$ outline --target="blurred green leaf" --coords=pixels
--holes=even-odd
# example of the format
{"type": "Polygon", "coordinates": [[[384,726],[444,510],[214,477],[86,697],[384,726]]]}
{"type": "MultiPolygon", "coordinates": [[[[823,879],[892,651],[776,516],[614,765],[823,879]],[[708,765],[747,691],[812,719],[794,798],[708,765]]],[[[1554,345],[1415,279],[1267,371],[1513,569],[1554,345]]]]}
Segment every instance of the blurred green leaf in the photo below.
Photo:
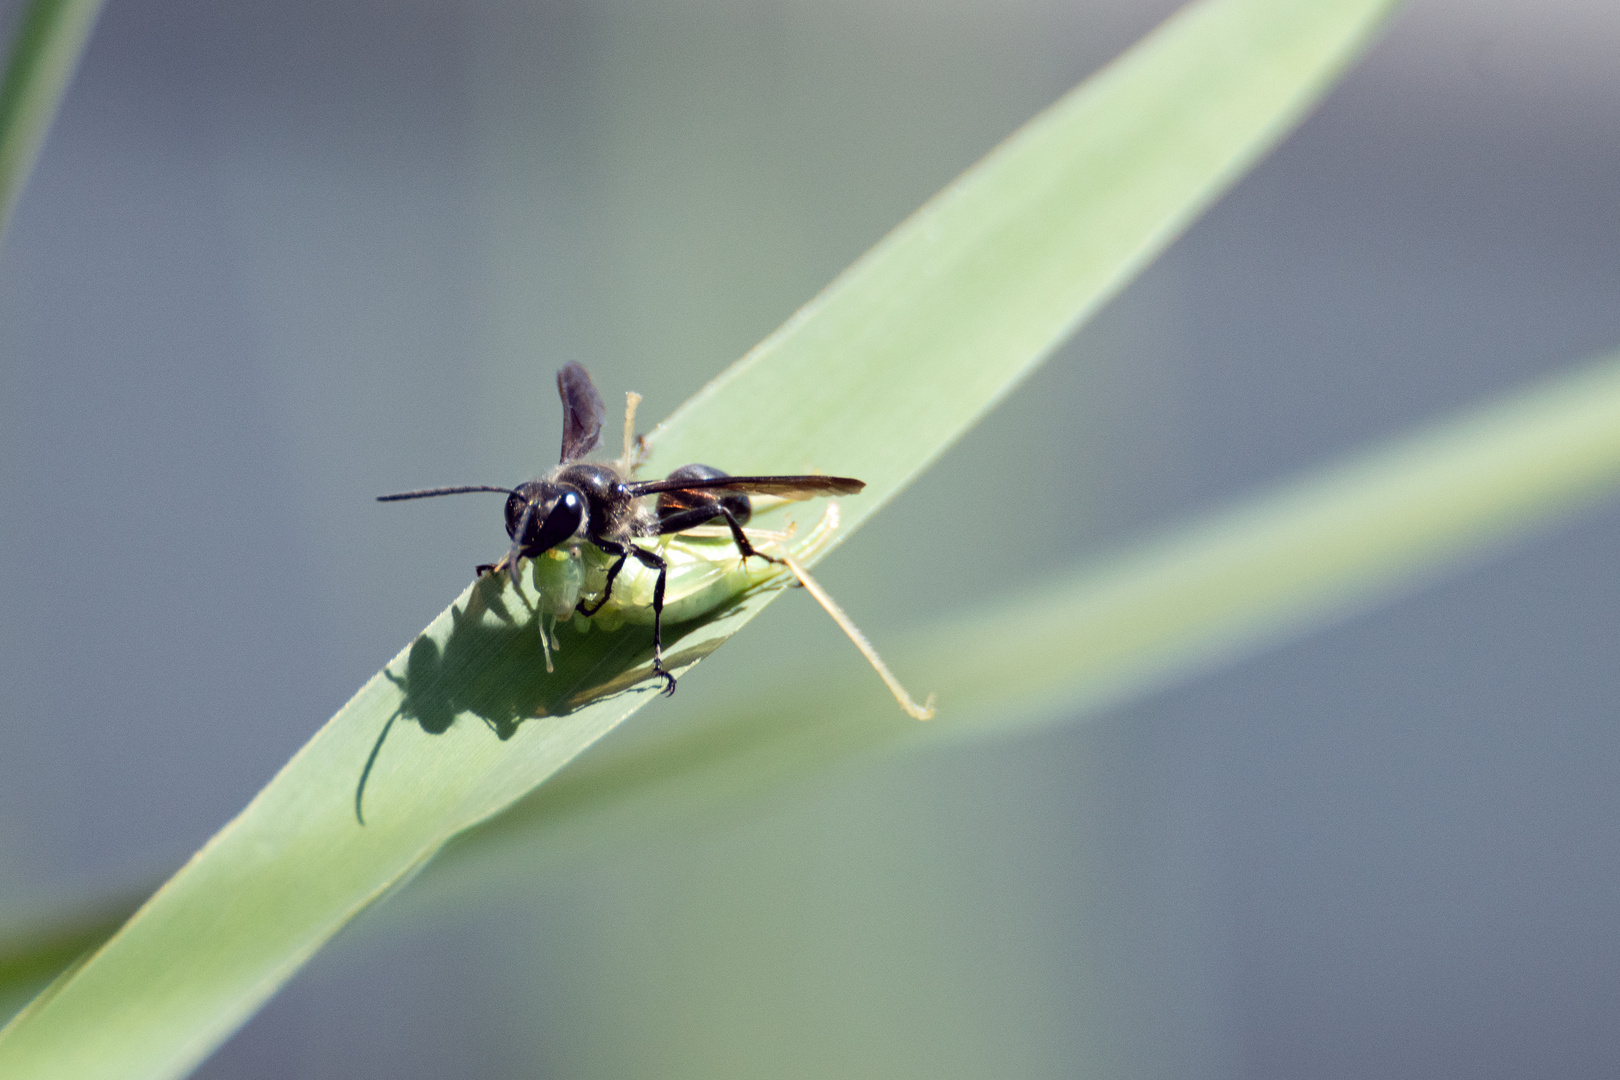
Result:
{"type": "Polygon", "coordinates": [[[101,902],[69,912],[58,911],[29,925],[11,928],[0,934],[0,1017],[9,1017],[26,1004],[27,1000],[76,961],[111,937],[151,890],[150,882],[146,888],[104,898],[101,902]]]}
{"type": "Polygon", "coordinates": [[[102,0],[32,0],[23,11],[14,37],[0,94],[0,235],[8,223],[102,5],[102,0]]]}
{"type": "MultiPolygon", "coordinates": [[[[771,338],[699,393],[653,433],[649,474],[689,460],[713,461],[753,472],[839,471],[868,480],[867,493],[846,503],[851,530],[939,455],[1095,308],[1115,292],[1284,133],[1366,41],[1390,5],[1386,0],[1215,0],[1190,7],[1023,129],[897,229],[771,338]]],[[[423,866],[445,842],[520,798],[648,699],[645,628],[568,638],[555,676],[546,676],[533,623],[501,582],[484,582],[464,595],[346,705],[253,801],[107,943],[0,1031],[0,1074],[39,1077],[163,1077],[181,1074],[201,1060],[349,919],[423,866]],[[367,790],[369,827],[356,826],[352,804],[355,773],[385,727],[399,718],[367,790]]],[[[678,664],[694,663],[752,617],[773,595],[763,590],[672,636],[678,664]]]]}
{"type": "Polygon", "coordinates": [[[887,652],[916,685],[938,691],[942,705],[937,720],[922,725],[905,719],[873,680],[778,686],[708,702],[703,724],[617,752],[586,757],[502,815],[456,839],[432,869],[447,889],[468,878],[465,863],[527,843],[555,852],[575,842],[599,849],[610,830],[629,838],[688,825],[693,815],[846,761],[1013,731],[1091,714],[1376,604],[1593,503],[1620,489],[1620,352],[1583,368],[1361,454],[1210,517],[1129,546],[1127,554],[1049,576],[1032,590],[1008,595],[888,644],[887,652]]]}

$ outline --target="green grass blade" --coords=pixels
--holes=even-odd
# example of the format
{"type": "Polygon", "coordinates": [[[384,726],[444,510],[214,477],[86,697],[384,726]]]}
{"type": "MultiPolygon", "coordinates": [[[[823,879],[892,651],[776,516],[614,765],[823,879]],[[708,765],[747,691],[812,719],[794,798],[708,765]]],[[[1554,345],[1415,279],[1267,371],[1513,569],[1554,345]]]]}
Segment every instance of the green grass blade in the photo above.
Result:
{"type": "Polygon", "coordinates": [[[715,701],[702,727],[582,761],[500,817],[458,839],[434,868],[434,877],[457,878],[468,861],[517,843],[604,842],[605,824],[628,836],[683,824],[697,811],[874,753],[992,735],[1093,713],[1374,605],[1620,490],[1620,357],[1619,351],[1587,367],[1358,455],[1220,513],[1129,547],[1128,555],[1052,576],[1033,591],[1012,595],[889,644],[888,652],[917,684],[940,692],[939,718],[923,725],[904,719],[880,689],[868,683],[844,686],[792,685],[715,701]]]}
{"type": "Polygon", "coordinates": [[[1085,318],[1127,283],[1304,114],[1324,87],[1358,54],[1393,3],[1227,0],[1192,5],[1030,123],[900,226],[778,331],[678,410],[656,437],[653,468],[692,461],[746,460],[761,472],[820,471],[858,475],[871,485],[866,496],[849,503],[851,527],[881,506],[995,405],[1085,318]]]}
{"type": "Polygon", "coordinates": [[[102,0],[32,0],[22,14],[11,48],[4,79],[0,86],[0,236],[8,223],[102,5],[102,0]]]}
{"type": "MultiPolygon", "coordinates": [[[[1386,0],[1216,0],[1189,9],[1036,120],[885,240],[779,332],[655,431],[650,472],[687,459],[714,461],[755,471],[842,470],[870,481],[868,493],[847,504],[850,528],[895,494],[1286,131],[1360,48],[1388,7],[1386,0]]],[[[533,626],[496,582],[469,591],[347,704],[251,803],[105,945],[0,1031],[0,1076],[140,1078],[178,1076],[203,1058],[351,917],[420,868],[445,842],[523,796],[646,700],[644,633],[594,634],[570,640],[555,677],[546,677],[533,626]],[[367,789],[369,828],[355,825],[352,802],[356,771],[391,718],[402,715],[367,789]]],[[[754,615],[770,596],[761,592],[685,632],[675,646],[680,664],[695,662],[754,615]]]]}

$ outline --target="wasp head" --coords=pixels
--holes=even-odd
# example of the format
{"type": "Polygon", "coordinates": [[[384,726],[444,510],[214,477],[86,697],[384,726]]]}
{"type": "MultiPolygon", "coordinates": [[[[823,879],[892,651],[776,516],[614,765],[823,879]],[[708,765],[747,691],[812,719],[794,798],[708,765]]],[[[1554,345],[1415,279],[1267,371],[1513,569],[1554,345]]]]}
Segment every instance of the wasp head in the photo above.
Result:
{"type": "Polygon", "coordinates": [[[535,557],[576,536],[585,521],[587,504],[584,495],[572,485],[532,481],[516,488],[508,498],[505,508],[506,529],[513,542],[513,556],[535,557]]]}

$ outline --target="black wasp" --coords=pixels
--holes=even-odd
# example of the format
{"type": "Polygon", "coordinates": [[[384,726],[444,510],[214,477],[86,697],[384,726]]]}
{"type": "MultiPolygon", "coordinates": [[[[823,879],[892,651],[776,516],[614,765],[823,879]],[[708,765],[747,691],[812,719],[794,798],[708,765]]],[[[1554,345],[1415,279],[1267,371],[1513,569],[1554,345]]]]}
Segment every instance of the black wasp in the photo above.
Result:
{"type": "MultiPolygon", "coordinates": [[[[817,475],[731,476],[716,468],[698,463],[680,467],[661,480],[632,480],[636,462],[628,444],[625,459],[612,464],[581,460],[598,446],[605,408],[585,368],[571,363],[556,374],[563,409],[563,431],[560,464],[545,475],[514,488],[483,485],[455,486],[412,491],[378,497],[387,502],[472,492],[506,493],[505,521],[512,547],[500,563],[478,567],[478,573],[507,571],[517,585],[519,558],[533,558],[562,545],[584,541],[613,557],[601,596],[592,603],[579,600],[576,610],[591,617],[609,600],[615,579],[630,557],[658,573],[653,594],[653,672],[664,681],[664,693],[672,693],[677,681],[663,666],[660,631],[668,565],[663,557],[634,540],[682,532],[717,520],[724,523],[742,557],[782,562],[753,548],[743,530],[752,513],[750,494],[774,496],[792,500],[859,493],[866,485],[858,479],[817,475]],[[650,508],[640,500],[656,494],[656,504],[650,508]]],[[[627,445],[633,420],[627,415],[627,445]]]]}

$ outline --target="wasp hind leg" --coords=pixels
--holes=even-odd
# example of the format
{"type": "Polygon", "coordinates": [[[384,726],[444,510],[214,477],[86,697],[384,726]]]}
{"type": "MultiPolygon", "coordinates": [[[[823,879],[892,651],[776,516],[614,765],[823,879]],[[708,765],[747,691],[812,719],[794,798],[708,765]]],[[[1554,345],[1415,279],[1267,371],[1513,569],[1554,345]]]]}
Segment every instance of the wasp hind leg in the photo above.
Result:
{"type": "Polygon", "coordinates": [[[711,505],[667,514],[659,519],[659,531],[661,535],[681,532],[705,524],[717,517],[723,518],[744,561],[753,556],[778,565],[784,565],[783,560],[758,551],[748,539],[738,518],[725,506],[717,502],[711,505]]]}

